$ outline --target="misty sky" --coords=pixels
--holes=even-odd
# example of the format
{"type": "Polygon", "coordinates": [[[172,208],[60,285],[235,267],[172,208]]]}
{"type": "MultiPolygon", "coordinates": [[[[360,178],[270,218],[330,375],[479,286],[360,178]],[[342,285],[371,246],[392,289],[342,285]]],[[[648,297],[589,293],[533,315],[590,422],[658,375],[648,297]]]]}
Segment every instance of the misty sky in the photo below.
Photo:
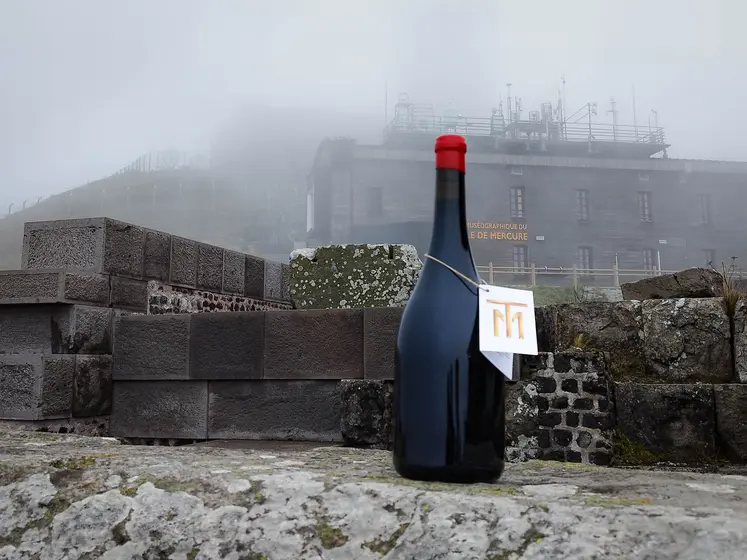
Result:
{"type": "Polygon", "coordinates": [[[639,124],[647,125],[650,108],[656,109],[672,146],[670,157],[747,160],[747,32],[747,4],[742,0],[415,0],[202,0],[0,0],[0,215],[11,203],[55,193],[114,172],[147,151],[159,149],[207,149],[216,124],[229,121],[238,107],[263,105],[339,111],[342,119],[351,114],[384,115],[385,82],[392,106],[398,92],[407,91],[411,99],[444,108],[449,100],[462,115],[486,116],[506,94],[505,82],[513,82],[513,93],[523,98],[524,110],[539,108],[540,101],[556,101],[561,75],[567,76],[567,107],[572,111],[591,100],[599,102],[600,120],[607,121],[610,96],[618,101],[619,123],[632,123],[631,85],[635,84],[639,124]]]}

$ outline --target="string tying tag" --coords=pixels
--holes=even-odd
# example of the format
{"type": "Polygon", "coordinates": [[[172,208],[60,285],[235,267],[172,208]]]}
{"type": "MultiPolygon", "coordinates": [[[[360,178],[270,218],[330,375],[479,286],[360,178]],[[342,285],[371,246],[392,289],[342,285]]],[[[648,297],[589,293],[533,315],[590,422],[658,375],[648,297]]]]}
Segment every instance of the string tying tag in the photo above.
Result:
{"type": "Polygon", "coordinates": [[[438,263],[446,268],[459,277],[478,288],[480,290],[489,290],[485,281],[481,279],[479,283],[473,280],[441,260],[428,254],[423,255],[429,259],[438,263]]]}

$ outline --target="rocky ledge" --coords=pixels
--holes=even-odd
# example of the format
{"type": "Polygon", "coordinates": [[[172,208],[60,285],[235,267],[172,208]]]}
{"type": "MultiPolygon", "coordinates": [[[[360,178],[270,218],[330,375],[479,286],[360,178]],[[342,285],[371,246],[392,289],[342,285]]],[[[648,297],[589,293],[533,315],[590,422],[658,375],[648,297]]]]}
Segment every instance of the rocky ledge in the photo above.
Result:
{"type": "Polygon", "coordinates": [[[488,559],[537,558],[700,558],[741,559],[747,557],[747,480],[746,476],[615,469],[536,461],[508,465],[500,484],[467,486],[417,483],[401,479],[393,472],[388,451],[272,444],[252,449],[194,446],[174,448],[125,446],[112,439],[31,433],[0,433],[0,559],[120,559],[169,558],[173,559],[430,558],[488,559]]]}

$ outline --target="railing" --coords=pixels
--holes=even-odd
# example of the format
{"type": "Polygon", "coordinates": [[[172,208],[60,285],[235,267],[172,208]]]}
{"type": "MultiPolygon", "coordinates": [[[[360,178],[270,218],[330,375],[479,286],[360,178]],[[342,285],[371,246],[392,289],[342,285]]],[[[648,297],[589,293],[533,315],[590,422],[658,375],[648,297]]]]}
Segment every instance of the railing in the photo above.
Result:
{"type": "Polygon", "coordinates": [[[537,286],[539,277],[546,277],[548,281],[539,283],[546,285],[553,285],[553,279],[565,284],[570,277],[574,289],[590,281],[600,287],[619,287],[622,279],[623,283],[637,280],[647,277],[657,276],[677,272],[654,269],[620,269],[616,264],[610,269],[584,269],[576,266],[568,267],[538,267],[533,264],[525,267],[503,267],[495,266],[491,262],[486,265],[477,266],[478,273],[483,280],[490,283],[537,286]],[[503,282],[501,278],[513,277],[509,282],[503,282]]]}
{"type": "Polygon", "coordinates": [[[507,123],[497,118],[479,118],[456,116],[437,117],[424,115],[420,116],[394,118],[384,129],[384,140],[399,134],[428,133],[432,134],[455,133],[467,136],[493,136],[497,138],[510,138],[523,139],[529,136],[533,138],[544,138],[554,141],[577,142],[613,142],[664,145],[665,141],[664,129],[660,127],[654,128],[639,126],[592,123],[590,127],[582,122],[572,123],[521,120],[507,123]]]}

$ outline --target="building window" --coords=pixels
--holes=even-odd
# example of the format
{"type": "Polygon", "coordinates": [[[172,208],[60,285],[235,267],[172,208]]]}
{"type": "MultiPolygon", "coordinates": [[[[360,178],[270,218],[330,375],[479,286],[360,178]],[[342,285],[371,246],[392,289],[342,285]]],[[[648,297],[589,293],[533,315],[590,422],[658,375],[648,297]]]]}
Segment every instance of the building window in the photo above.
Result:
{"type": "Polygon", "coordinates": [[[380,187],[368,187],[366,190],[366,197],[365,206],[367,213],[371,217],[381,217],[383,214],[383,189],[380,187]]]}
{"type": "Polygon", "coordinates": [[[528,267],[527,258],[527,247],[522,245],[517,245],[512,247],[513,267],[515,273],[524,273],[528,267]]]}
{"type": "Polygon", "coordinates": [[[716,258],[714,249],[705,249],[704,252],[705,260],[705,264],[710,266],[713,267],[713,263],[715,262],[715,258],[716,258]]]}
{"type": "Polygon", "coordinates": [[[593,267],[592,252],[592,248],[587,246],[585,247],[578,247],[578,264],[581,274],[590,274],[593,267]]]}
{"type": "Polygon", "coordinates": [[[510,171],[511,175],[519,175],[519,176],[523,175],[523,168],[520,166],[511,166],[510,171]]]}
{"type": "Polygon", "coordinates": [[[649,248],[650,249],[644,249],[642,254],[643,258],[643,270],[655,270],[654,250],[649,248]]]}
{"type": "Polygon", "coordinates": [[[584,189],[580,189],[576,190],[577,212],[577,219],[580,221],[589,221],[589,191],[584,189]]]}
{"type": "Polygon", "coordinates": [[[711,223],[711,203],[709,194],[699,194],[700,210],[700,219],[702,225],[706,225],[711,223]]]}
{"type": "Polygon", "coordinates": [[[647,191],[640,191],[638,194],[638,198],[641,222],[652,222],[651,203],[651,193],[647,191]]]}
{"type": "Polygon", "coordinates": [[[514,187],[510,189],[510,202],[511,218],[525,218],[524,191],[524,187],[514,187]]]}

